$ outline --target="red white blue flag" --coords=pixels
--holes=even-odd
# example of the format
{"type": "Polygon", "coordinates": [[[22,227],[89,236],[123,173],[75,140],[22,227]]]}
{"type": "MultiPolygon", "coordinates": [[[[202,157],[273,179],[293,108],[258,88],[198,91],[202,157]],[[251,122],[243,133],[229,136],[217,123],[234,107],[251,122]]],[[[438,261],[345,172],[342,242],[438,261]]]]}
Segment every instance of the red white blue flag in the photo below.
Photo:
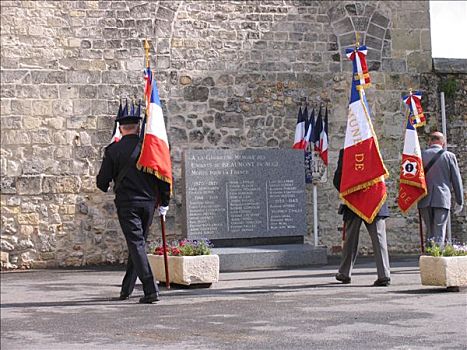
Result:
{"type": "Polygon", "coordinates": [[[367,50],[366,46],[358,46],[360,47],[347,49],[346,52],[347,57],[353,62],[353,71],[355,84],[357,90],[363,89],[370,86],[370,78],[366,61],[367,50]]]}
{"type": "Polygon", "coordinates": [[[320,154],[321,152],[321,136],[323,129],[323,125],[322,112],[321,105],[320,107],[314,128],[314,138],[313,136],[314,144],[314,150],[320,154]]]}
{"type": "Polygon", "coordinates": [[[387,197],[386,188],[384,178],[388,176],[388,172],[383,162],[379,149],[377,139],[372,126],[369,107],[365,95],[364,88],[369,82],[369,78],[359,73],[360,68],[366,67],[365,54],[359,54],[366,51],[365,47],[347,49],[347,56],[354,61],[353,65],[354,69],[352,82],[344,147],[343,168],[340,189],[340,197],[349,208],[369,224],[373,221],[387,197]]]}
{"type": "Polygon", "coordinates": [[[307,148],[310,142],[309,140],[310,134],[310,120],[308,110],[308,106],[306,105],[303,111],[303,117],[305,121],[305,130],[304,135],[305,149],[307,148]]]}
{"type": "MultiPolygon", "coordinates": [[[[417,124],[410,111],[410,113],[407,119],[407,124],[405,133],[404,146],[402,154],[402,159],[400,175],[400,182],[398,200],[398,205],[402,212],[405,213],[421,199],[427,194],[427,190],[421,152],[418,136],[415,126],[417,124]]],[[[420,109],[419,113],[423,114],[420,109]]],[[[407,99],[404,96],[404,101],[407,99]]]]}
{"type": "Polygon", "coordinates": [[[306,133],[305,137],[307,144],[307,146],[311,144],[314,145],[314,137],[315,117],[315,111],[313,107],[311,114],[307,120],[306,125],[306,133]]]}
{"type": "Polygon", "coordinates": [[[170,184],[172,190],[172,167],[170,155],[168,139],[161,104],[155,79],[152,77],[150,85],[151,85],[149,103],[147,107],[146,123],[141,153],[137,163],[138,168],[153,174],[160,179],[170,184]]]}
{"type": "Polygon", "coordinates": [[[410,91],[408,96],[403,97],[404,103],[408,105],[410,110],[410,116],[412,125],[416,128],[422,126],[426,124],[426,118],[424,115],[423,110],[421,104],[421,99],[422,95],[421,92],[417,91],[413,93],[410,91]]]}
{"type": "Polygon", "coordinates": [[[328,110],[326,106],[325,115],[323,122],[322,130],[320,134],[319,153],[321,158],[326,166],[328,165],[328,142],[329,144],[328,137],[328,110]]]}
{"type": "Polygon", "coordinates": [[[294,140],[293,149],[305,149],[307,145],[307,141],[305,139],[305,134],[306,130],[305,129],[306,119],[305,115],[302,111],[301,106],[299,109],[296,126],[294,140]]]}

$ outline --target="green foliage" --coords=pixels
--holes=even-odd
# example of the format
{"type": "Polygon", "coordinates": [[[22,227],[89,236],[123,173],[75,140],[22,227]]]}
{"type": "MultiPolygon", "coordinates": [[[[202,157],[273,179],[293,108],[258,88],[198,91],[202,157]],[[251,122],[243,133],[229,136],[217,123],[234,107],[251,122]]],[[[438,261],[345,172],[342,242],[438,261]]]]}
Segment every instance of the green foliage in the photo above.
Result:
{"type": "Polygon", "coordinates": [[[467,256],[467,246],[463,245],[447,244],[443,247],[435,243],[430,243],[426,248],[425,252],[426,254],[432,256],[437,257],[444,256],[442,257],[463,256],[467,256]]]}
{"type": "Polygon", "coordinates": [[[428,256],[429,255],[436,257],[442,256],[442,252],[440,247],[438,246],[440,245],[433,245],[435,246],[430,246],[426,247],[425,252],[428,256]]]}
{"type": "Polygon", "coordinates": [[[446,80],[441,83],[441,91],[442,91],[447,95],[445,96],[451,98],[454,97],[456,92],[458,88],[458,84],[456,80],[451,78],[446,80]]]}

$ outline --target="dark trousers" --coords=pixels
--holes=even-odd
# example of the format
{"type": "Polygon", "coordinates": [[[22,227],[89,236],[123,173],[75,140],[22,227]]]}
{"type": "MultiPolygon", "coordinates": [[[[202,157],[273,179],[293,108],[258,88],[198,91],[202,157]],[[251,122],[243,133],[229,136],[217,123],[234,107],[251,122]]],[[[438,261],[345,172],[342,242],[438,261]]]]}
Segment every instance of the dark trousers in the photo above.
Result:
{"type": "Polygon", "coordinates": [[[119,221],[126,240],[129,253],[126,273],[122,282],[121,294],[130,295],[134,288],[137,276],[143,284],[144,295],[147,295],[158,292],[158,287],[154,280],[152,272],[146,254],[146,240],[149,228],[152,222],[156,203],[150,202],[149,203],[129,205],[118,205],[117,210],[119,221]]]}

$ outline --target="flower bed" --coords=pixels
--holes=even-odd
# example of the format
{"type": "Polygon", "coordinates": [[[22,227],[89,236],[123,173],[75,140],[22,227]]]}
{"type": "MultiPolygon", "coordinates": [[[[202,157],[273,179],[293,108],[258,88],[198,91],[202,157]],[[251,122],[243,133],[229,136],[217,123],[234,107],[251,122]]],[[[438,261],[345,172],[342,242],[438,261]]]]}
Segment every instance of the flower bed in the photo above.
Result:
{"type": "Polygon", "coordinates": [[[439,286],[443,286],[457,289],[462,286],[467,286],[467,250],[465,245],[447,245],[444,247],[434,244],[427,247],[426,252],[429,255],[422,255],[419,261],[420,273],[422,285],[439,286]]]}
{"type": "MultiPolygon", "coordinates": [[[[211,255],[210,249],[212,246],[210,242],[206,240],[181,240],[183,241],[173,242],[167,246],[168,261],[169,279],[171,283],[183,285],[204,285],[209,286],[213,283],[219,280],[219,255],[211,255]]],[[[165,282],[164,250],[161,244],[152,245],[151,251],[155,254],[148,254],[148,258],[154,277],[159,281],[165,282]]]]}

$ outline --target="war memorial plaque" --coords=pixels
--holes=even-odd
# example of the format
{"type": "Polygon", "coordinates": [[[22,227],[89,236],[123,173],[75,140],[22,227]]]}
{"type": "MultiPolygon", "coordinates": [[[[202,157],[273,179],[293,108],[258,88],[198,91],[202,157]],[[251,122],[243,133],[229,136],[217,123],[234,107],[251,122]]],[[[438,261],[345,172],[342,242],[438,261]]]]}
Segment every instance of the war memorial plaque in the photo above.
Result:
{"type": "Polygon", "coordinates": [[[207,238],[212,240],[223,239],[306,236],[305,199],[305,180],[303,162],[303,151],[295,150],[271,149],[269,150],[190,150],[185,152],[183,164],[184,190],[183,205],[185,220],[185,235],[191,239],[207,238]]]}

